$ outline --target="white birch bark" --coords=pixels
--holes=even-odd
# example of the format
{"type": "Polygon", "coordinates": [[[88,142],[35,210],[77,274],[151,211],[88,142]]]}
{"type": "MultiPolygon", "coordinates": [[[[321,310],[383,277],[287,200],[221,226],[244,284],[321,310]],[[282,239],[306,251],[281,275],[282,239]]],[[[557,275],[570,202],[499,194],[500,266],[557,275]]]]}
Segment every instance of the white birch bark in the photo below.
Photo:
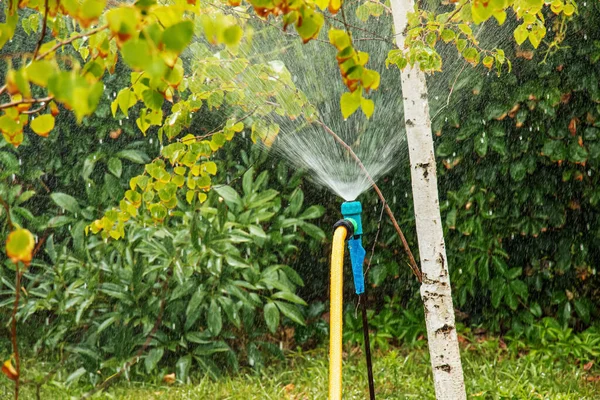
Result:
{"type": "MultiPolygon", "coordinates": [[[[436,168],[425,74],[417,68],[407,66],[401,73],[401,78],[407,138],[411,168],[412,188],[422,276],[421,295],[424,305],[429,348],[436,396],[438,400],[457,400],[466,399],[465,387],[455,324],[455,320],[439,203],[436,168]]],[[[391,0],[392,11],[397,43],[400,49],[404,48],[407,13],[413,11],[414,4],[413,0],[391,0]]]]}

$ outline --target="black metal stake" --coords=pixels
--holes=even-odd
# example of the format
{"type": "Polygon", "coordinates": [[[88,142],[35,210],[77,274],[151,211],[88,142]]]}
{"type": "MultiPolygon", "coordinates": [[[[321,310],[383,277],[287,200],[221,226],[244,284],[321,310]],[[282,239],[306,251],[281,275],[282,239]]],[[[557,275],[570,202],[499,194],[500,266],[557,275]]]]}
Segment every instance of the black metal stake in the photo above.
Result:
{"type": "Polygon", "coordinates": [[[361,308],[363,329],[365,350],[366,361],[367,365],[368,377],[370,400],[375,400],[375,394],[373,374],[372,362],[370,346],[369,333],[369,329],[367,315],[366,297],[365,293],[359,295],[359,301],[361,304],[361,308]]]}

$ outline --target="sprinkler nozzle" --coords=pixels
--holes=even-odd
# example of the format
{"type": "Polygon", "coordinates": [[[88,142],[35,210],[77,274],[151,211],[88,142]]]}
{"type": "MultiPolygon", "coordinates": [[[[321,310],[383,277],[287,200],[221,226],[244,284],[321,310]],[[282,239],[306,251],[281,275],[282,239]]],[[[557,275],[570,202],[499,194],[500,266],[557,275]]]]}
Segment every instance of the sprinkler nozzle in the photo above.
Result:
{"type": "Polygon", "coordinates": [[[360,295],[360,294],[364,293],[364,281],[363,266],[366,253],[362,245],[362,234],[363,234],[361,217],[362,211],[362,207],[360,201],[355,201],[351,202],[344,202],[341,207],[341,212],[344,218],[344,219],[337,222],[345,221],[346,224],[352,224],[352,231],[348,230],[348,245],[351,261],[356,294],[360,295]],[[351,231],[353,235],[349,235],[351,231]]]}

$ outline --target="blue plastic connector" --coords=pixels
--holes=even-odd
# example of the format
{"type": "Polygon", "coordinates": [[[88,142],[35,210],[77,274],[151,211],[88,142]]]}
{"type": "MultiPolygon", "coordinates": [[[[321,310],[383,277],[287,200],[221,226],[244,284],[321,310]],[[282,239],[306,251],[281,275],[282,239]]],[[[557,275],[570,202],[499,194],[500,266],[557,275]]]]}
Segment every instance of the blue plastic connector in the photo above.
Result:
{"type": "Polygon", "coordinates": [[[361,203],[357,201],[352,202],[344,202],[341,207],[341,212],[344,218],[350,220],[353,224],[355,228],[354,236],[348,239],[348,245],[351,261],[356,295],[364,293],[365,289],[363,267],[366,252],[362,245],[362,234],[363,234],[361,217],[362,209],[361,203]]]}
{"type": "Polygon", "coordinates": [[[358,201],[351,202],[346,202],[342,203],[341,208],[341,212],[344,218],[355,220],[356,224],[355,235],[361,235],[363,234],[361,217],[362,209],[361,203],[358,201]]]}

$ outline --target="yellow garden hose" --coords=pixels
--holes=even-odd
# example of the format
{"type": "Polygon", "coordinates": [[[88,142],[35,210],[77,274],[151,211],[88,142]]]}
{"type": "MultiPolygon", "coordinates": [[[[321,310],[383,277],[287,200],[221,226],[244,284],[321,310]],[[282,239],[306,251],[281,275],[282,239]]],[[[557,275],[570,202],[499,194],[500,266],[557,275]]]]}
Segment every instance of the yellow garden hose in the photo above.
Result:
{"type": "Polygon", "coordinates": [[[343,226],[339,226],[335,229],[333,240],[331,262],[330,291],[330,332],[329,365],[329,400],[342,400],[342,329],[343,321],[342,317],[343,311],[343,273],[344,251],[345,241],[348,234],[347,228],[343,226]]]}

